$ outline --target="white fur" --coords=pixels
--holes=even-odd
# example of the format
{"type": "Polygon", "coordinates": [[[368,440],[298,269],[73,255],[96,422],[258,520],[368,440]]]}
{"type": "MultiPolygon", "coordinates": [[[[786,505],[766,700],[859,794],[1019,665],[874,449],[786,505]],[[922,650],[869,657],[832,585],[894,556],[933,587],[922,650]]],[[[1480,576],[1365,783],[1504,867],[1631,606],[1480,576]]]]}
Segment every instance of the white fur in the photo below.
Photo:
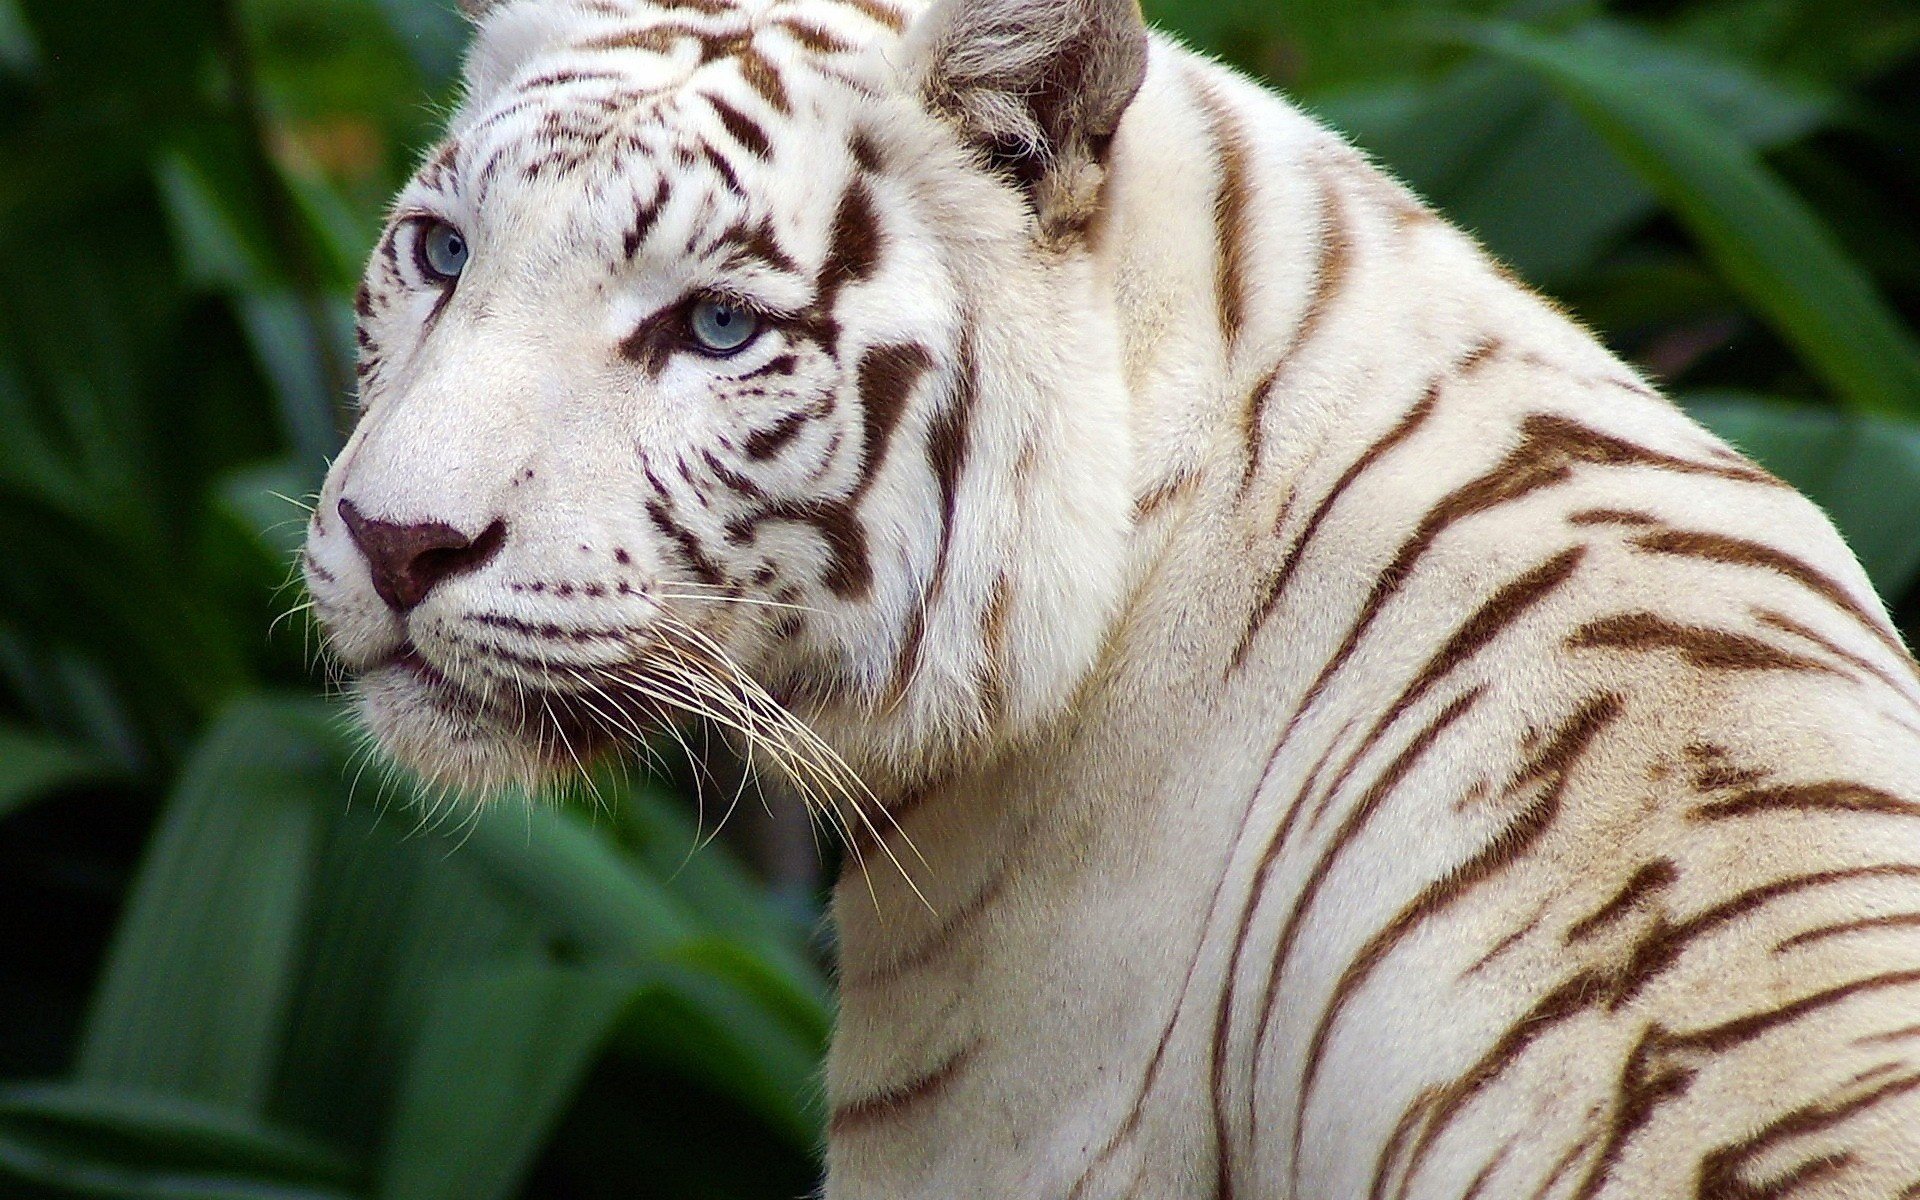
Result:
{"type": "MultiPolygon", "coordinates": [[[[1440,503],[1502,463],[1528,414],[1551,413],[1680,460],[1729,466],[1726,450],[1329,132],[1248,82],[1158,39],[1105,171],[1077,162],[1101,208],[1082,239],[1048,235],[1011,189],[980,171],[970,136],[1050,137],[1004,81],[1044,62],[1101,5],[1005,0],[939,9],[903,41],[834,0],[742,7],[760,25],[793,14],[870,48],[813,71],[768,38],[794,110],[777,120],[726,60],[566,47],[632,20],[556,0],[520,0],[483,26],[457,131],[471,164],[539,142],[539,111],[484,124],[541,72],[614,65],[660,95],[609,122],[651,138],[644,153],[521,184],[510,156],[486,204],[422,184],[400,199],[461,223],[474,263],[428,334],[429,295],[385,275],[366,414],[329,478],[309,548],[310,580],[337,654],[363,671],[368,722],[400,758],[432,777],[488,786],[565,767],[507,719],[465,712],[383,661],[406,636],[454,684],[564,690],[635,647],[504,633],[460,641],[474,615],[644,634],[663,613],[694,622],[767,686],[795,688],[795,709],[902,817],[888,849],[850,867],[835,904],[845,989],[826,1085],[837,1111],[826,1194],[834,1200],[1033,1197],[1336,1197],[1536,1194],[1692,1195],[1703,1158],[1807,1105],[1836,1105],[1911,1071],[1916,1040],[1870,1040],[1920,1018],[1914,989],[1878,988],[1719,1056],[1696,1052],[1681,1036],[1920,960],[1912,928],[1775,951],[1783,936],[1825,921],[1914,907],[1916,884],[1893,871],[1807,891],[1697,940],[1629,1002],[1537,1024],[1537,1039],[1413,1160],[1421,1113],[1570,977],[1620,978],[1640,944],[1743,891],[1803,872],[1920,862],[1912,817],[1811,815],[1702,822],[1701,745],[1783,787],[1843,779],[1910,796],[1920,769],[1920,689],[1909,661],[1807,586],[1775,571],[1636,550],[1630,526],[1568,524],[1580,510],[1617,509],[1790,550],[1880,619],[1866,579],[1821,514],[1784,488],[1631,465],[1575,465],[1565,480],[1457,521],[1436,537],[1320,692],[1308,691],[1353,628],[1382,572],[1440,503]],[[871,187],[886,235],[880,270],[841,297],[842,361],[878,343],[916,342],[932,355],[862,505],[874,584],[856,600],[809,588],[806,632],[775,643],[776,610],[676,598],[689,569],[646,516],[636,453],[688,457],[768,415],[684,356],[649,378],[610,349],[642,317],[691,288],[729,283],[778,308],[807,300],[771,276],[740,282],[670,248],[741,215],[765,218],[808,270],[826,255],[856,133],[885,165],[871,187]],[[361,559],[330,516],[343,496],[385,519],[513,529],[497,559],[441,586],[403,622],[372,598],[361,559]],[[1576,708],[1604,692],[1623,707],[1563,786],[1556,818],[1523,859],[1411,926],[1365,971],[1355,957],[1421,897],[1520,835],[1515,822],[1547,785],[1515,774],[1576,708]],[[1691,664],[1678,653],[1575,648],[1567,637],[1594,619],[1635,611],[1763,639],[1836,669],[1798,674],[1691,664]],[[1363,738],[1441,645],[1494,592],[1570,546],[1586,546],[1576,575],[1410,705],[1363,754],[1363,738]],[[667,153],[705,118],[681,97],[711,87],[775,130],[739,201],[667,153]],[[1212,142],[1224,118],[1241,139],[1245,310],[1237,339],[1222,338],[1217,200],[1229,170],[1212,142]],[[1285,591],[1236,666],[1249,614],[1331,490],[1432,388],[1434,417],[1357,477],[1318,521],[1285,591]],[[930,435],[960,389],[970,352],[977,388],[945,568],[930,435]],[[1603,1178],[1593,1164],[1647,1064],[1695,1072],[1692,1088],[1655,1106],[1603,1178]],[[662,168],[678,182],[647,253],[610,276],[605,263],[662,168]],[[1572,933],[1643,865],[1666,858],[1679,879],[1587,940],[1572,933]],[[1449,704],[1477,695],[1364,822],[1370,789],[1449,704]],[[630,581],[634,595],[561,600],[514,583],[630,581]],[[1346,245],[1337,296],[1318,296],[1318,266],[1333,241],[1346,245]],[[898,677],[916,611],[925,623],[916,667],[898,677]],[[1825,643],[1756,622],[1765,611],[1796,621],[1825,643]],[[1249,396],[1270,376],[1274,387],[1249,428],[1249,396]],[[932,1072],[934,1096],[889,1104],[932,1072]],[[1341,980],[1359,989],[1329,1024],[1341,980]]],[[[1920,1112],[1893,1104],[1736,1164],[1753,1186],[1832,1150],[1854,1157],[1806,1180],[1833,1196],[1889,1195],[1920,1176],[1920,1112]]],[[[803,576],[821,570],[823,547],[805,528],[768,528],[754,546],[803,576]]],[[[844,454],[813,485],[765,467],[766,487],[852,487],[844,454]]],[[[837,427],[821,421],[793,443],[812,452],[837,427]]]]}

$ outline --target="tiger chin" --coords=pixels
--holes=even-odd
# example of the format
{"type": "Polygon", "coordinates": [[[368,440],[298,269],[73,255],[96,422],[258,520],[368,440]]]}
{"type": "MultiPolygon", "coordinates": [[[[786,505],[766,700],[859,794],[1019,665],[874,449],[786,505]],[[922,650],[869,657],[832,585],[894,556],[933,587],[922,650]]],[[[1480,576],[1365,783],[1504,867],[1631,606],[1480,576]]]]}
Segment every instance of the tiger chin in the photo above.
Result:
{"type": "Polygon", "coordinates": [[[478,6],[464,102],[395,204],[359,295],[360,420],[323,486],[304,560],[317,611],[379,743],[429,781],[481,790],[537,786],[689,718],[724,727],[781,760],[793,794],[844,825],[850,852],[834,900],[841,1007],[826,1072],[828,1200],[1782,1196],[1920,1195],[1920,675],[1859,567],[1819,510],[1706,431],[1354,149],[1257,85],[1148,31],[1128,0],[515,0],[478,6]]]}

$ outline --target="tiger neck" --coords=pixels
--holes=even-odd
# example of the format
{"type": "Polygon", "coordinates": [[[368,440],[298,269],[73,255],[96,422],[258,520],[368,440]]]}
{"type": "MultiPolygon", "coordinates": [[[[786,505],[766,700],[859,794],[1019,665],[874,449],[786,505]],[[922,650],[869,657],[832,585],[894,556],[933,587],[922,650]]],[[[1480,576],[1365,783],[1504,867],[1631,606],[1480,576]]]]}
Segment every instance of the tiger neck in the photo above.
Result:
{"type": "MultiPolygon", "coordinates": [[[[1309,162],[1323,158],[1366,170],[1354,152],[1294,111],[1180,50],[1156,43],[1152,69],[1117,144],[1095,258],[1117,316],[1126,398],[1126,542],[1117,603],[1087,668],[1056,714],[1006,750],[896,794],[873,835],[857,837],[835,902],[846,996],[836,1075],[861,1077],[863,1047],[948,1037],[953,1030],[892,988],[951,958],[956,986],[979,960],[967,947],[1018,934],[996,916],[1012,889],[1030,895],[1069,888],[1094,897],[1136,880],[1148,893],[1174,884],[1145,878],[1158,870],[1200,888],[1228,852],[1229,828],[1204,811],[1209,758],[1232,759],[1237,773],[1248,758],[1221,682],[1256,584],[1246,545],[1269,534],[1285,502],[1287,476],[1315,452],[1342,414],[1326,406],[1291,413],[1287,437],[1266,436],[1256,463],[1249,453],[1249,400],[1273,361],[1273,345],[1315,305],[1315,275],[1326,237],[1309,162]],[[1262,207],[1256,235],[1223,244],[1224,208],[1251,203],[1257,192],[1262,207]]],[[[1242,680],[1235,687],[1286,691],[1284,679],[1242,680]]]]}

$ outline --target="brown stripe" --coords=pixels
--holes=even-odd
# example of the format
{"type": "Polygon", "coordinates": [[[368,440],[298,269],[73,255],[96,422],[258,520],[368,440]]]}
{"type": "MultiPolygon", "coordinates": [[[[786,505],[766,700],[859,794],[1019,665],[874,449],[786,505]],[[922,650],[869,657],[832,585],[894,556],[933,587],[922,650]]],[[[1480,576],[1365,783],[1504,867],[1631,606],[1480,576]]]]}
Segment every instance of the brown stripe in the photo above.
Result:
{"type": "Polygon", "coordinates": [[[1810,627],[1776,611],[1755,607],[1752,612],[1759,623],[1800,638],[1817,646],[1839,660],[1884,683],[1891,689],[1910,700],[1917,699],[1892,673],[1861,655],[1853,653],[1810,627]]]}
{"type": "Polygon", "coordinates": [[[799,266],[781,246],[769,220],[764,218],[750,227],[731,227],[719,237],[714,246],[732,246],[732,260],[736,263],[742,257],[757,261],[768,269],[778,272],[796,275],[801,274],[799,266]]]}
{"type": "Polygon", "coordinates": [[[808,50],[816,53],[833,54],[848,52],[856,48],[852,44],[839,36],[811,22],[785,15],[774,18],[771,24],[787,33],[808,50]]]}
{"type": "MultiPolygon", "coordinates": [[[[1771,476],[1744,465],[1697,464],[1608,435],[1555,414],[1532,414],[1522,422],[1520,443],[1494,469],[1447,494],[1431,509],[1377,579],[1348,634],[1311,685],[1293,720],[1300,720],[1347,661],[1383,609],[1437,538],[1456,522],[1521,499],[1570,479],[1576,465],[1647,467],[1778,486],[1771,476]]],[[[1490,349],[1475,361],[1484,361],[1490,349]]]]}
{"type": "MultiPolygon", "coordinates": [[[[1429,1119],[1432,1107],[1439,1095],[1439,1089],[1424,1086],[1403,1111],[1377,1157],[1372,1181],[1368,1193],[1368,1200],[1383,1200],[1389,1177],[1402,1158],[1404,1149],[1417,1131],[1429,1119]]],[[[1491,1171],[1494,1164],[1490,1162],[1481,1173],[1482,1178],[1491,1171]]],[[[1478,1177],[1475,1182],[1475,1189],[1484,1180],[1478,1177]]]]}
{"type": "Polygon", "coordinates": [[[1470,1181],[1460,1200],[1478,1200],[1495,1171],[1500,1167],[1515,1143],[1510,1141],[1503,1145],[1493,1158],[1486,1162],[1470,1181]]]}
{"type": "Polygon", "coordinates": [[[824,543],[829,556],[821,582],[836,596],[844,599],[863,598],[871,587],[872,571],[864,532],[847,501],[814,500],[781,501],[729,522],[726,533],[729,541],[737,545],[751,542],[760,525],[768,523],[791,523],[813,527],[824,543]]]}
{"type": "Polygon", "coordinates": [[[636,204],[636,213],[634,222],[624,237],[623,245],[625,257],[631,261],[656,223],[664,207],[669,194],[669,183],[663,175],[656,183],[654,193],[650,199],[636,204]]]}
{"type": "Polygon", "coordinates": [[[646,506],[648,514],[656,528],[679,548],[684,559],[700,580],[708,584],[717,586],[726,582],[725,575],[706,553],[697,535],[677,522],[658,499],[649,499],[646,506]]]}
{"type": "Polygon", "coordinates": [[[624,77],[616,73],[604,71],[585,71],[576,69],[557,71],[535,77],[518,85],[514,90],[524,92],[571,85],[576,83],[602,81],[620,81],[624,77]]]}
{"type": "Polygon", "coordinates": [[[1909,1025],[1853,1038],[1852,1044],[1860,1045],[1901,1040],[1911,1037],[1920,1037],[1920,1023],[1909,1025]]]}
{"type": "MultiPolygon", "coordinates": [[[[1345,288],[1353,257],[1351,224],[1333,177],[1323,172],[1320,176],[1320,252],[1315,267],[1313,287],[1306,304],[1278,361],[1252,392],[1244,418],[1244,435],[1248,451],[1241,484],[1242,495],[1251,487],[1262,457],[1266,410],[1278,382],[1301,353],[1315,338],[1333,303],[1345,288]]],[[[1471,370],[1496,344],[1490,340],[1482,343],[1453,369],[1456,374],[1471,370]]]]}
{"type": "Polygon", "coordinates": [[[1874,991],[1920,984],[1920,970],[1911,969],[1865,977],[1811,994],[1771,1009],[1728,1021],[1720,1025],[1682,1035],[1681,1040],[1684,1045],[1712,1052],[1724,1052],[1765,1034],[1782,1025],[1789,1024],[1860,995],[1874,991]]]}
{"type": "Polygon", "coordinates": [[[816,280],[815,306],[830,315],[840,292],[847,285],[862,282],[872,277],[878,269],[882,247],[881,221],[874,208],[869,186],[857,177],[849,183],[838,204],[830,236],[828,252],[816,280]]]}
{"type": "Polygon", "coordinates": [[[1754,1185],[1747,1176],[1748,1167],[1780,1143],[1832,1128],[1875,1106],[1920,1088],[1920,1075],[1909,1075],[1886,1083],[1842,1102],[1809,1104],[1793,1110],[1748,1137],[1710,1152],[1702,1161],[1697,1195],[1711,1200],[1760,1200],[1764,1197],[1786,1197],[1842,1169],[1854,1159],[1851,1151],[1838,1151],[1809,1160],[1783,1173],[1767,1172],[1764,1187],[1754,1185]]]}
{"type": "MultiPolygon", "coordinates": [[[[1452,700],[1431,722],[1419,729],[1359,799],[1310,870],[1282,926],[1266,982],[1266,992],[1254,1041],[1255,1069],[1282,991],[1279,985],[1308,915],[1336,862],[1428,750],[1454,724],[1467,714],[1485,694],[1485,688],[1475,688],[1452,700]]],[[[1252,1127],[1259,1128],[1256,1114],[1252,1127]]]]}
{"type": "Polygon", "coordinates": [[[1787,877],[1746,890],[1675,925],[1662,917],[1634,946],[1626,963],[1606,982],[1604,1001],[1610,1009],[1618,1010],[1677,962],[1691,943],[1786,897],[1838,883],[1871,878],[1920,878],[1920,866],[1901,864],[1880,864],[1822,871],[1787,877]]]}
{"type": "Polygon", "coordinates": [[[1568,519],[1571,524],[1581,526],[1610,524],[1632,526],[1655,526],[1663,523],[1659,517],[1644,511],[1608,508],[1594,508],[1573,513],[1568,519]]]}
{"type": "Polygon", "coordinates": [[[771,145],[767,136],[756,121],[720,97],[702,93],[703,97],[714,110],[731,137],[756,158],[764,160],[770,157],[771,145]]]}
{"type": "Polygon", "coordinates": [[[1617,894],[1595,911],[1572,925],[1565,934],[1565,943],[1570,946],[1595,934],[1600,930],[1624,917],[1648,897],[1673,885],[1678,880],[1678,870],[1670,859],[1660,859],[1640,867],[1617,894]]]}
{"type": "Polygon", "coordinates": [[[977,391],[971,336],[963,333],[959,355],[961,365],[956,389],[935,416],[928,433],[927,453],[940,495],[942,524],[934,566],[929,581],[913,605],[903,637],[903,647],[895,666],[891,694],[895,702],[906,693],[920,660],[927,613],[944,592],[957,510],[957,489],[969,454],[970,422],[977,391]]]}
{"type": "Polygon", "coordinates": [[[669,54],[681,40],[689,38],[706,38],[705,32],[688,26],[665,24],[642,28],[622,30],[585,39],[573,44],[572,49],[584,52],[636,49],[659,54],[669,54]]]}
{"type": "Polygon", "coordinates": [[[1871,634],[1910,664],[1905,648],[1875,612],[1832,577],[1794,555],[1765,544],[1731,536],[1698,530],[1664,529],[1641,534],[1630,540],[1636,547],[1654,553],[1695,558],[1725,564],[1772,571],[1806,587],[1851,616],[1871,634]]]}
{"type": "Polygon", "coordinates": [[[1508,950],[1514,947],[1534,932],[1545,918],[1545,908],[1543,907],[1523,924],[1513,929],[1493,944],[1462,971],[1459,978],[1463,980],[1483,970],[1508,950]]]}
{"type": "Polygon", "coordinates": [[[834,2],[857,11],[871,20],[894,32],[903,32],[906,27],[906,19],[898,10],[880,0],[834,0],[834,2]]]}
{"type": "MultiPolygon", "coordinates": [[[[1603,694],[1588,700],[1562,723],[1535,758],[1521,767],[1507,786],[1509,794],[1540,784],[1538,796],[1476,855],[1422,891],[1360,949],[1335,985],[1308,1045],[1294,1120],[1292,1171],[1297,1183],[1300,1145],[1308,1109],[1331,1033],[1347,1001],[1358,992],[1397,946],[1425,923],[1525,857],[1555,821],[1572,774],[1605,729],[1619,718],[1625,706],[1617,695],[1603,694]]],[[[1410,1157],[1408,1179],[1416,1172],[1426,1150],[1458,1109],[1511,1061],[1550,1021],[1544,1020],[1515,1027],[1484,1061],[1485,1073],[1470,1073],[1447,1093],[1410,1157]]],[[[1563,999],[1565,1004],[1586,1003],[1584,994],[1563,999]]],[[[1273,1008],[1278,992],[1273,988],[1268,995],[1268,1012],[1273,1008]]]]}
{"type": "Polygon", "coordinates": [[[780,418],[771,427],[750,431],[744,440],[744,449],[748,458],[757,461],[764,461],[778,454],[798,433],[809,422],[818,415],[809,408],[791,412],[780,418]]]}
{"type": "MultiPolygon", "coordinates": [[[[1338,735],[1327,743],[1265,845],[1249,886],[1246,902],[1242,907],[1220,999],[1215,1012],[1213,1051],[1210,1070],[1216,1149],[1216,1200],[1232,1200],[1234,1189],[1232,1141],[1228,1131],[1227,1096],[1227,1056],[1232,1014],[1238,990],[1238,978],[1251,926],[1268,889],[1271,874],[1282,849],[1289,843],[1291,830],[1342,738],[1338,735]]],[[[1268,780],[1265,771],[1246,807],[1250,819],[1268,780]]]]}
{"type": "Polygon", "coordinates": [[[1608,1181],[1631,1139],[1652,1119],[1660,1105],[1687,1093],[1697,1073],[1693,1068],[1655,1064],[1654,1058],[1670,1040],[1665,1030],[1656,1024],[1647,1029],[1629,1052],[1616,1088],[1619,1096],[1610,1120],[1605,1143],[1580,1187],[1575,1192],[1572,1200],[1593,1200],[1608,1181]]]}
{"type": "Polygon", "coordinates": [[[938,927],[917,944],[886,963],[862,970],[844,970],[839,981],[842,991],[880,986],[933,964],[951,951],[958,937],[999,899],[1018,873],[1012,863],[1004,863],[974,895],[948,915],[938,927]]]}
{"type": "Polygon", "coordinates": [[[1139,524],[1156,513],[1162,508],[1185,494],[1199,484],[1201,478],[1196,472],[1181,470],[1165,478],[1135,499],[1132,512],[1133,523],[1139,524]]]}
{"type": "Polygon", "coordinates": [[[1711,627],[1681,625],[1651,612],[1639,611],[1602,618],[1581,626],[1565,640],[1570,648],[1646,652],[1673,651],[1690,665],[1701,669],[1730,671],[1781,670],[1831,674],[1843,674],[1822,661],[1779,648],[1759,638],[1711,627]]]}
{"type": "Polygon", "coordinates": [[[1545,1177],[1530,1200],[1549,1200],[1557,1189],[1560,1182],[1593,1147],[1596,1137],[1591,1136],[1578,1140],[1565,1151],[1545,1177]]]}
{"type": "MultiPolygon", "coordinates": [[[[1417,673],[1400,695],[1388,706],[1349,757],[1328,789],[1328,799],[1339,789],[1387,729],[1431,690],[1529,611],[1569,581],[1586,555],[1585,546],[1572,547],[1498,589],[1489,599],[1466,620],[1417,673]]],[[[1318,810],[1308,829],[1317,827],[1320,814],[1318,810]]]]}
{"type": "Polygon", "coordinates": [[[1216,295],[1221,332],[1230,354],[1243,328],[1247,305],[1246,292],[1247,252],[1245,241],[1250,194],[1247,165],[1247,141],[1235,117],[1211,81],[1196,73],[1192,80],[1198,101],[1206,111],[1212,146],[1220,167],[1214,206],[1216,254],[1216,295]]]}
{"type": "Polygon", "coordinates": [[[787,90],[775,65],[750,44],[739,47],[733,56],[744,79],[776,113],[782,116],[791,115],[791,103],[787,90]]]}
{"type": "Polygon", "coordinates": [[[917,1079],[883,1090],[864,1099],[836,1108],[829,1121],[829,1130],[836,1137],[844,1136],[899,1117],[935,1098],[949,1087],[963,1072],[977,1053],[980,1044],[976,1042],[962,1047],[937,1067],[917,1079]]]}
{"type": "Polygon", "coordinates": [[[1864,918],[1802,931],[1777,943],[1774,949],[1776,953],[1790,948],[1856,932],[1895,928],[1920,927],[1920,912],[1903,912],[1864,918]]]}
{"type": "Polygon", "coordinates": [[[1875,814],[1901,816],[1920,816],[1920,803],[1858,782],[1834,780],[1745,791],[1731,798],[1697,807],[1688,814],[1691,820],[1705,821],[1783,811],[1875,814]]]}
{"type": "Polygon", "coordinates": [[[699,147],[701,157],[718,176],[724,188],[730,193],[737,196],[745,196],[746,192],[730,162],[718,149],[702,140],[699,147]]]}
{"type": "Polygon", "coordinates": [[[751,499],[765,499],[765,492],[753,480],[729,468],[710,451],[703,451],[703,456],[713,475],[732,491],[751,499]]]}
{"type": "Polygon", "coordinates": [[[933,362],[927,347],[913,343],[875,345],[863,353],[857,368],[857,388],[862,407],[863,437],[857,480],[847,502],[855,503],[868,491],[882,463],[909,398],[933,362]]]}
{"type": "Polygon", "coordinates": [[[1346,469],[1311,513],[1300,534],[1289,548],[1279,567],[1263,582],[1259,599],[1229,661],[1227,672],[1230,676],[1242,666],[1261,628],[1275,610],[1288,583],[1329,513],[1350,486],[1363,474],[1390,451],[1410,437],[1432,415],[1442,384],[1437,380],[1425,392],[1417,403],[1384,435],[1371,444],[1346,469]]]}
{"type": "Polygon", "coordinates": [[[981,618],[981,634],[982,656],[976,687],[983,721],[990,723],[997,719],[1004,709],[1007,680],[1007,637],[1012,598],[1012,582],[1008,575],[1003,572],[997,576],[981,618]]]}

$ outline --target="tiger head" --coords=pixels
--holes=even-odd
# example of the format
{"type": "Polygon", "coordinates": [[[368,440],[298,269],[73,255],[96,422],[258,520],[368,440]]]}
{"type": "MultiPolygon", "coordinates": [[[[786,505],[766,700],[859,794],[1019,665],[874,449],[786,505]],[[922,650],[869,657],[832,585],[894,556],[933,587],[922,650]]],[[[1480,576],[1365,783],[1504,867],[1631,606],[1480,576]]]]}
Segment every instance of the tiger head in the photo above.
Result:
{"type": "Polygon", "coordinates": [[[912,18],[885,0],[514,0],[486,6],[450,132],[398,197],[359,294],[360,418],[327,477],[308,533],[304,569],[331,652],[351,674],[363,719],[384,749],[428,781],[486,792],[513,783],[533,788],[686,713],[775,745],[823,744],[877,786],[903,784],[1033,733],[1062,710],[1091,668],[1124,590],[1131,453],[1119,331],[1102,222],[1116,135],[1145,74],[1149,45],[1134,0],[947,0],[912,18]]]}

